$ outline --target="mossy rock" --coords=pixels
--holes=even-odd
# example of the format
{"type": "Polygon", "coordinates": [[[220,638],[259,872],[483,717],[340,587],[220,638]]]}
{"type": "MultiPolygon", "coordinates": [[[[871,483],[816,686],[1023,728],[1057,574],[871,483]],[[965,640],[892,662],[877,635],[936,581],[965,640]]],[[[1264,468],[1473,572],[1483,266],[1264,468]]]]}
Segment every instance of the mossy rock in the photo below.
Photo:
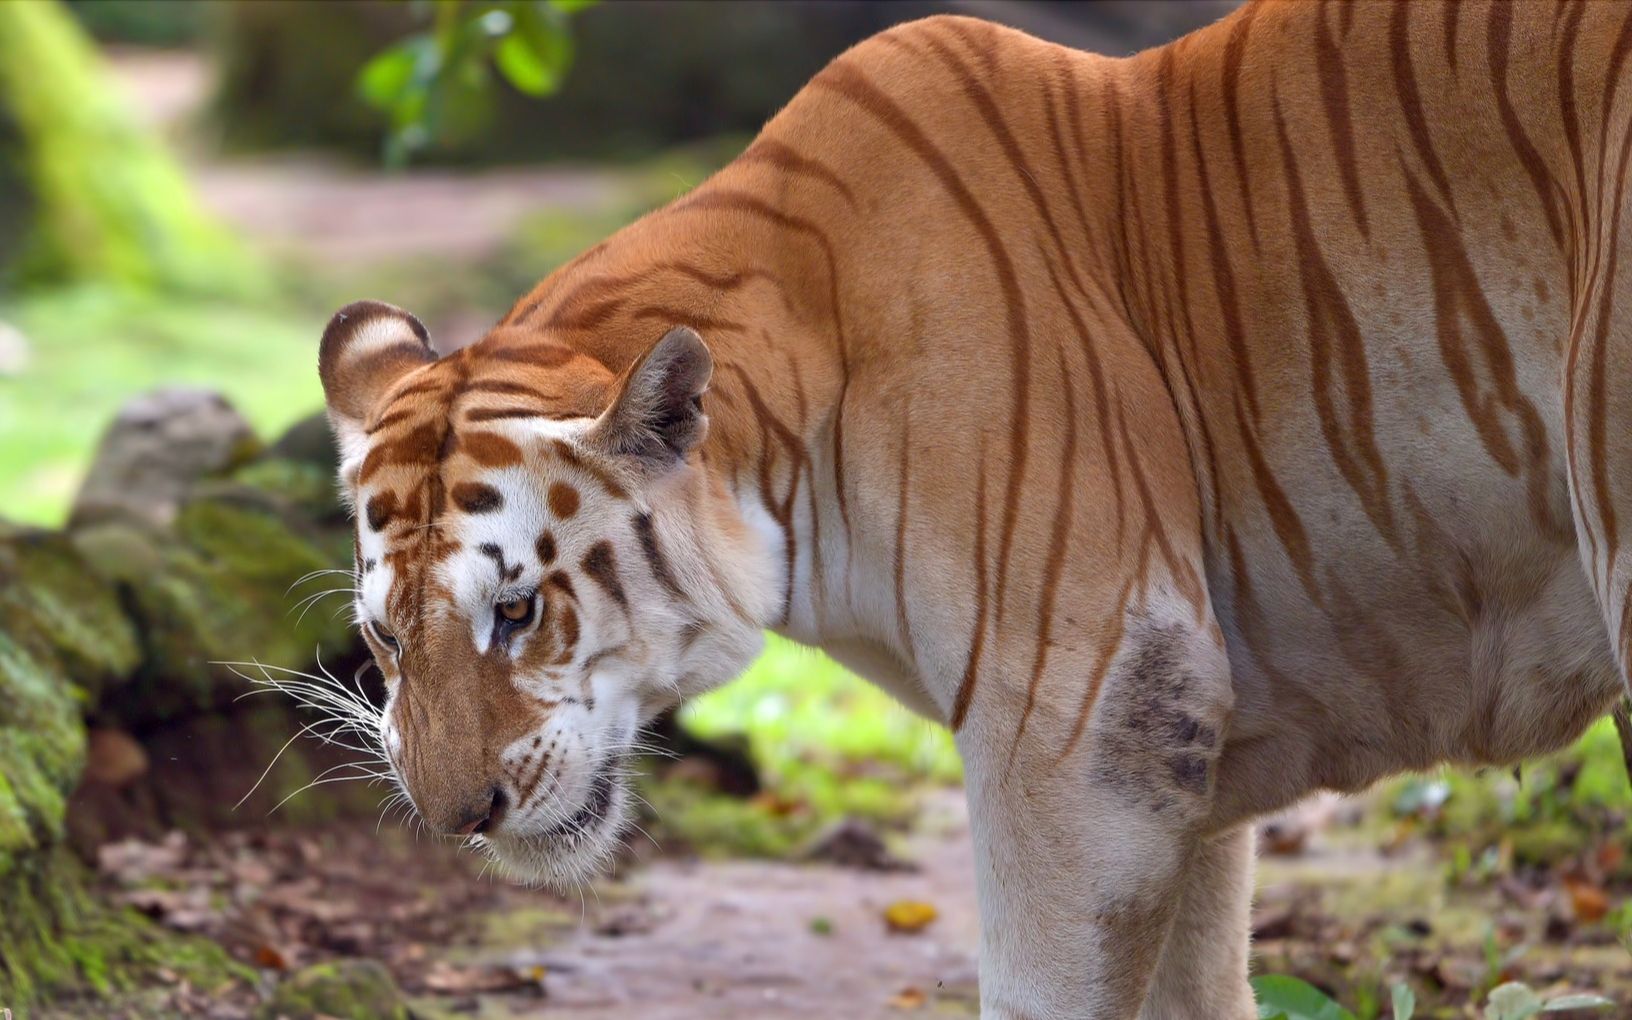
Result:
{"type": "MultiPolygon", "coordinates": [[[[76,1012],[71,1002],[102,1003],[148,984],[160,967],[200,989],[215,991],[235,981],[254,981],[254,973],[232,961],[220,947],[205,939],[173,933],[132,910],[106,905],[88,891],[86,869],[61,846],[26,858],[0,878],[0,998],[19,1020],[29,1017],[29,1005],[49,1001],[53,1004],[52,1016],[76,1012]]],[[[102,1007],[90,1004],[84,1015],[108,1015],[102,1007]]]]}
{"type": "Polygon", "coordinates": [[[82,716],[95,691],[136,667],[138,649],[134,632],[112,592],[101,586],[82,559],[62,536],[10,529],[0,539],[0,878],[20,868],[30,855],[51,847],[62,837],[65,806],[83,765],[85,734],[82,716]]]}
{"type": "Polygon", "coordinates": [[[234,473],[232,481],[263,493],[313,522],[333,525],[346,532],[347,511],[340,498],[333,463],[321,463],[302,459],[270,457],[258,460],[234,473]]]}
{"type": "Polygon", "coordinates": [[[21,530],[0,535],[0,631],[38,654],[57,660],[79,686],[95,693],[102,685],[129,676],[139,661],[139,648],[134,628],[125,615],[115,592],[95,575],[67,537],[57,533],[21,530]]]}
{"type": "Polygon", "coordinates": [[[313,965],[298,971],[278,987],[272,998],[257,1013],[257,1020],[310,1020],[321,1017],[332,1017],[341,1020],[409,1020],[409,1011],[403,995],[385,966],[371,960],[347,960],[313,965]]]}
{"type": "Polygon", "coordinates": [[[32,654],[5,634],[0,632],[0,879],[15,870],[29,854],[54,844],[62,835],[67,800],[83,766],[86,733],[81,717],[81,693],[54,663],[32,654]]]}
{"type": "Polygon", "coordinates": [[[143,663],[134,682],[103,705],[105,712],[128,723],[156,721],[220,707],[250,688],[226,663],[256,663],[303,669],[317,656],[335,660],[355,645],[339,594],[319,598],[309,608],[302,605],[304,598],[344,586],[343,575],[322,572],[346,568],[349,540],[337,530],[303,526],[267,495],[247,487],[218,487],[181,508],[172,534],[151,533],[131,525],[107,525],[80,533],[76,541],[95,567],[124,590],[144,643],[143,663]]]}

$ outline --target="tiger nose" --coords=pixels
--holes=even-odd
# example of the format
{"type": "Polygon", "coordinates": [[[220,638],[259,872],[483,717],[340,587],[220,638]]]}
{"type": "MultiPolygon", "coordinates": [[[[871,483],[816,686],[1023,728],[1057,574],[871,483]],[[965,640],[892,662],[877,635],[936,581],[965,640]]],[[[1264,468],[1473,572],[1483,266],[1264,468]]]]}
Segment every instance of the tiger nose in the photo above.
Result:
{"type": "Polygon", "coordinates": [[[462,820],[452,827],[453,833],[460,836],[467,836],[489,832],[501,823],[508,804],[507,798],[502,788],[494,787],[490,792],[486,803],[473,805],[459,816],[462,820]]]}

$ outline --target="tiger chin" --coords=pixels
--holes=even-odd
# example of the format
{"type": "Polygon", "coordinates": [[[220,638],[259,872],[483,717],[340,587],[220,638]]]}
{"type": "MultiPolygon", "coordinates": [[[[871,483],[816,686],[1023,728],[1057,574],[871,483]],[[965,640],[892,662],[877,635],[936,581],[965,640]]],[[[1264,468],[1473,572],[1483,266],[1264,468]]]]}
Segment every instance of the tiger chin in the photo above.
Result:
{"type": "Polygon", "coordinates": [[[1386,775],[1442,762],[1508,764],[1567,745],[1622,694],[1632,638],[1632,400],[1632,238],[1632,22],[1626,5],[1252,3],[1176,43],[1118,61],[1066,49],[978,20],[943,16],[897,27],[848,51],[813,78],[739,157],[709,180],[547,276],[477,342],[441,358],[412,314],[370,301],[341,309],[323,335],[318,365],[356,519],[356,611],[389,693],[380,731],[384,753],[429,828],[480,842],[527,879],[581,882],[605,861],[630,813],[623,774],[645,722],[748,667],[767,629],[821,648],[953,732],[965,769],[981,916],[981,1015],[996,1020],[1247,1020],[1254,819],[1318,789],[1358,790],[1386,775]]]}

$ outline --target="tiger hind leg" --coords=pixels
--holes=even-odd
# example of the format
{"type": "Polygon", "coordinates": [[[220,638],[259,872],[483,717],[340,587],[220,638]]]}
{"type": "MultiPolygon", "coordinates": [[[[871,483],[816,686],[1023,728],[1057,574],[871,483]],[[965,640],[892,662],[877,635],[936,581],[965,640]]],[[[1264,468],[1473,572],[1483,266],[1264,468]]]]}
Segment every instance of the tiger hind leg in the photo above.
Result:
{"type": "Polygon", "coordinates": [[[1253,825],[1244,824],[1205,841],[1192,857],[1177,910],[1139,1020],[1187,1020],[1198,1017],[1243,1020],[1256,1016],[1253,994],[1247,981],[1254,852],[1253,825]]]}

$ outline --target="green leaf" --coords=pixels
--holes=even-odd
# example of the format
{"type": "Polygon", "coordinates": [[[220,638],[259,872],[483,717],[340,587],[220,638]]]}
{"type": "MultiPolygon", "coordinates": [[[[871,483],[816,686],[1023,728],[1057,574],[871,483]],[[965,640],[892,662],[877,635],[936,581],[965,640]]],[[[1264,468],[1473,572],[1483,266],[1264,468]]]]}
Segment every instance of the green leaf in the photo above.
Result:
{"type": "Polygon", "coordinates": [[[1596,994],[1572,994],[1553,998],[1547,1001],[1542,1012],[1559,1012],[1568,1010],[1589,1009],[1606,1009],[1613,1008],[1615,1004],[1612,1000],[1596,994]]]}
{"type": "Polygon", "coordinates": [[[411,41],[405,41],[385,50],[370,60],[358,74],[356,83],[359,94],[376,107],[389,108],[394,105],[406,90],[414,77],[418,54],[411,41]]]}
{"type": "Polygon", "coordinates": [[[1415,1013],[1416,1001],[1413,990],[1404,982],[1393,984],[1391,991],[1393,1020],[1411,1020],[1415,1013]]]}
{"type": "Polygon", "coordinates": [[[1252,979],[1251,983],[1257,999],[1260,1020],[1356,1020],[1351,1013],[1318,989],[1303,980],[1286,975],[1267,975],[1252,979]]]}
{"type": "Polygon", "coordinates": [[[504,37],[497,46],[494,57],[496,65],[507,80],[520,91],[529,95],[538,96],[548,95],[559,87],[560,77],[556,69],[545,62],[531,42],[518,33],[513,33],[504,37]]]}
{"type": "Polygon", "coordinates": [[[1529,986],[1519,982],[1508,982],[1495,988],[1490,992],[1486,1003],[1485,1020],[1526,1020],[1540,1013],[1544,1007],[1540,998],[1529,986]]]}
{"type": "Polygon", "coordinates": [[[599,0],[547,0],[548,6],[565,14],[571,14],[579,12],[595,5],[599,0]]]}

